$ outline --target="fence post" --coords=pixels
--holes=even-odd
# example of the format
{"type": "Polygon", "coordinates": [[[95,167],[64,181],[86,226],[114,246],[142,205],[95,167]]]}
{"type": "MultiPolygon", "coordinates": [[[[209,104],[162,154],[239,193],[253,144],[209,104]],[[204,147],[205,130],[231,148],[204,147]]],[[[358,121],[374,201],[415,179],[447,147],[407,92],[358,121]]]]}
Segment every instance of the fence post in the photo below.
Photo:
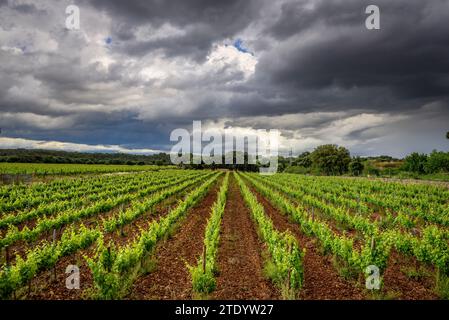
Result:
{"type": "Polygon", "coordinates": [[[28,284],[28,296],[31,295],[32,283],[32,279],[29,279],[28,284]]]}
{"type": "MultiPolygon", "coordinates": [[[[57,245],[55,244],[56,240],[56,229],[53,229],[53,238],[52,236],[53,242],[53,246],[57,245]]],[[[57,280],[56,269],[56,262],[53,267],[54,282],[55,281],[57,280]]]]}
{"type": "Polygon", "coordinates": [[[9,250],[9,246],[6,246],[5,249],[5,254],[6,266],[9,266],[10,260],[9,250]]]}
{"type": "MultiPolygon", "coordinates": [[[[287,286],[288,290],[288,294],[290,295],[292,291],[291,282],[291,274],[292,270],[290,265],[288,271],[288,276],[287,280],[288,282],[287,286]]],[[[289,242],[288,247],[288,252],[290,258],[291,256],[293,243],[289,242]]]]}
{"type": "Polygon", "coordinates": [[[373,251],[375,247],[375,242],[374,235],[372,235],[371,240],[371,251],[373,251]]]}
{"type": "MultiPolygon", "coordinates": [[[[110,259],[111,255],[111,250],[109,245],[107,248],[108,255],[108,259],[110,259]]],[[[110,267],[108,264],[107,269],[107,271],[110,272],[110,267]]]]}
{"type": "Polygon", "coordinates": [[[204,243],[203,250],[203,272],[205,275],[206,271],[206,251],[207,249],[205,244],[204,243]]]}

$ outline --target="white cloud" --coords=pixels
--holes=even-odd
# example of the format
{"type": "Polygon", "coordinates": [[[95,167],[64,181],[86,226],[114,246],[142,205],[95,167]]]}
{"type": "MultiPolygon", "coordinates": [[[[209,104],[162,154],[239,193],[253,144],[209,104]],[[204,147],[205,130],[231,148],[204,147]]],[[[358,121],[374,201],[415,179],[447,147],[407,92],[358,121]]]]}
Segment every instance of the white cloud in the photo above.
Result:
{"type": "Polygon", "coordinates": [[[122,147],[118,145],[95,145],[81,144],[65,142],[53,141],[33,140],[18,138],[0,137],[0,144],[1,148],[8,149],[18,148],[29,149],[35,149],[56,150],[65,151],[88,152],[110,152],[134,154],[152,154],[156,153],[161,152],[160,150],[148,149],[131,149],[122,147]]]}
{"type": "Polygon", "coordinates": [[[17,47],[12,47],[3,45],[0,49],[3,51],[7,52],[13,55],[18,55],[23,54],[23,50],[17,47]]]}
{"type": "Polygon", "coordinates": [[[257,59],[253,55],[246,53],[241,52],[233,46],[229,45],[216,45],[208,56],[207,61],[205,65],[206,70],[208,69],[217,70],[221,70],[225,69],[229,73],[241,72],[245,75],[243,80],[246,80],[254,74],[257,63],[257,59]]]}
{"type": "Polygon", "coordinates": [[[17,113],[3,112],[0,116],[0,125],[3,127],[14,127],[18,129],[25,127],[30,128],[34,128],[48,130],[59,129],[63,129],[71,127],[74,123],[74,118],[69,117],[65,116],[53,117],[45,115],[40,115],[32,113],[17,113]]]}

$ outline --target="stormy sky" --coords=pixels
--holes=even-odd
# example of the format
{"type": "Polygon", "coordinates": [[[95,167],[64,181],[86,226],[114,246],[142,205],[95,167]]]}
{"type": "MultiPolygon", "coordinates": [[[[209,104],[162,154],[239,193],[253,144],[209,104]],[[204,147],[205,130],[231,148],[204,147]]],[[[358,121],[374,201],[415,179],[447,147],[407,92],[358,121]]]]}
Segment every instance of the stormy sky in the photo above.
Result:
{"type": "Polygon", "coordinates": [[[259,129],[276,129],[281,131],[281,152],[299,153],[325,143],[334,143],[348,147],[355,156],[387,154],[400,157],[414,151],[449,150],[449,141],[445,137],[449,127],[449,0],[278,0],[232,0],[222,1],[200,0],[106,0],[38,1],[0,0],[0,148],[39,148],[84,151],[104,151],[146,153],[171,149],[170,132],[176,128],[191,128],[193,120],[201,120],[204,128],[233,128],[242,134],[259,129]],[[380,30],[367,30],[365,8],[371,4],[380,7],[380,30]],[[80,8],[80,30],[66,29],[66,8],[70,4],[80,8]]]}

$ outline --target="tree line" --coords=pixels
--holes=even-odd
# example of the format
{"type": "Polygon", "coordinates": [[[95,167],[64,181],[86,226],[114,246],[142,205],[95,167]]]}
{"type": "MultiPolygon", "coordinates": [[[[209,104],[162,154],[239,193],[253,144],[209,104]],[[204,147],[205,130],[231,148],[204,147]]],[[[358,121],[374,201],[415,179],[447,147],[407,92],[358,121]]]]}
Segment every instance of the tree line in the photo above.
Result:
{"type": "Polygon", "coordinates": [[[354,176],[365,175],[371,175],[378,176],[383,173],[387,173],[391,175],[399,174],[404,172],[420,174],[449,173],[449,152],[444,152],[435,150],[429,154],[412,153],[403,159],[397,159],[389,156],[367,157],[351,157],[349,150],[343,147],[329,144],[317,147],[313,152],[305,152],[298,156],[288,161],[284,161],[280,166],[282,171],[295,173],[325,175],[338,175],[349,174],[354,176]]]}
{"type": "MultiPolygon", "coordinates": [[[[343,175],[347,174],[355,176],[364,175],[380,175],[385,172],[393,175],[402,172],[408,172],[418,174],[449,173],[449,152],[435,151],[429,154],[412,153],[403,159],[397,159],[386,155],[375,157],[353,157],[345,147],[332,144],[317,146],[312,152],[305,152],[297,156],[283,157],[278,157],[278,171],[304,174],[327,175],[343,175]]],[[[151,155],[138,155],[115,153],[87,153],[45,150],[13,149],[0,149],[0,162],[37,163],[62,163],[85,164],[114,164],[137,165],[171,165],[170,154],[162,153],[151,155]]],[[[218,169],[223,168],[244,171],[258,171],[262,165],[259,161],[254,164],[249,164],[247,152],[241,155],[233,151],[232,164],[225,164],[225,155],[223,155],[222,164],[207,164],[203,162],[199,164],[182,164],[178,167],[193,169],[218,169]],[[244,164],[236,164],[237,156],[243,156],[244,164]]],[[[193,155],[190,155],[192,161],[193,155]]]]}
{"type": "Polygon", "coordinates": [[[0,149],[0,162],[21,163],[49,163],[94,164],[132,165],[170,165],[171,163],[169,154],[165,153],[161,153],[152,155],[137,155],[118,153],[85,153],[47,150],[27,149],[0,149]]]}

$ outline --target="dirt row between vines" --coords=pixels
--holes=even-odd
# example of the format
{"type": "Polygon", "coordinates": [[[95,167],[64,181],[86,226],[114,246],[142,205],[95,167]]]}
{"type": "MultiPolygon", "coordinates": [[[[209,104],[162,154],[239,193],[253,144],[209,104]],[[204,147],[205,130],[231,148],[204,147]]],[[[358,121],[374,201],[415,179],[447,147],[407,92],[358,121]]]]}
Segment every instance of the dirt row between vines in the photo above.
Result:
{"type": "MultiPolygon", "coordinates": [[[[262,256],[263,246],[259,240],[247,207],[234,180],[231,176],[229,193],[222,224],[218,262],[220,273],[217,278],[217,289],[209,298],[214,299],[279,299],[279,294],[270,281],[263,276],[263,261],[262,256]]],[[[140,276],[134,283],[126,299],[190,299],[194,298],[191,287],[191,280],[187,267],[187,263],[192,265],[196,263],[203,250],[204,230],[211,211],[211,206],[215,202],[222,179],[219,179],[202,200],[188,212],[185,219],[179,223],[172,236],[158,245],[154,253],[156,268],[146,275],[140,276]]],[[[44,271],[33,280],[31,293],[23,296],[29,299],[89,299],[93,284],[92,276],[83,256],[92,256],[95,244],[87,249],[80,250],[73,254],[59,260],[56,266],[56,282],[53,278],[52,270],[44,271]],[[80,266],[81,284],[81,290],[69,290],[64,287],[67,276],[65,269],[70,263],[80,266]]],[[[143,226],[142,223],[147,223],[166,214],[173,203],[173,198],[156,207],[150,215],[146,214],[133,222],[131,226],[125,228],[125,236],[121,235],[117,232],[106,234],[106,238],[121,246],[127,243],[129,238],[134,238],[139,231],[137,225],[143,226]]]]}
{"type": "MultiPolygon", "coordinates": [[[[214,299],[240,299],[244,300],[255,299],[259,300],[280,298],[279,292],[265,276],[263,271],[264,261],[263,257],[264,245],[259,239],[248,209],[241,194],[235,179],[231,173],[227,200],[220,231],[220,239],[217,262],[219,271],[216,290],[207,298],[214,299]]],[[[195,299],[191,286],[191,280],[187,265],[195,265],[203,250],[204,231],[223,178],[219,178],[213,185],[203,199],[186,213],[186,218],[179,222],[169,238],[160,242],[154,252],[154,267],[148,273],[137,278],[125,299],[154,299],[161,300],[184,299],[195,299]]],[[[304,263],[304,284],[298,299],[316,300],[331,299],[352,299],[357,300],[369,298],[362,287],[341,277],[332,264],[332,257],[321,255],[316,239],[304,235],[297,224],[292,222],[254,189],[245,178],[246,182],[265,209],[266,214],[271,218],[276,228],[280,231],[290,230],[297,239],[301,248],[306,248],[304,263]]],[[[41,273],[33,282],[33,293],[24,297],[32,299],[90,299],[89,292],[93,285],[92,275],[84,260],[83,255],[91,255],[95,245],[59,260],[56,267],[57,280],[53,282],[51,270],[41,273]],[[81,275],[81,290],[69,290],[65,288],[65,268],[70,264],[80,265],[81,275]]],[[[418,299],[435,299],[428,287],[406,277],[400,270],[404,262],[396,255],[394,263],[389,264],[384,279],[387,284],[384,291],[399,293],[395,298],[418,299]]],[[[150,221],[165,215],[183,192],[168,199],[124,228],[124,236],[116,232],[105,235],[105,240],[111,240],[119,246],[123,246],[140,233],[139,227],[145,227],[150,221]]]]}
{"type": "MultiPolygon", "coordinates": [[[[95,243],[88,248],[80,250],[72,254],[58,260],[56,267],[56,280],[54,279],[53,270],[42,271],[33,281],[33,289],[31,295],[25,295],[31,299],[84,299],[89,298],[89,291],[93,286],[93,281],[91,272],[83,256],[92,256],[96,247],[95,243]],[[68,265],[75,265],[79,266],[80,272],[80,290],[68,290],[65,283],[67,276],[64,271],[68,265]]],[[[105,243],[111,241],[116,245],[120,247],[125,245],[130,242],[141,233],[141,229],[146,227],[149,223],[166,215],[171,209],[175,207],[179,198],[182,198],[196,186],[191,186],[175,195],[171,196],[131,222],[123,226],[122,230],[123,234],[121,234],[120,230],[103,234],[105,243]]],[[[114,208],[107,215],[113,214],[118,208],[114,208]]],[[[99,218],[98,216],[89,218],[94,220],[99,218]]]]}
{"type": "Polygon", "coordinates": [[[205,227],[210,214],[212,205],[216,201],[219,189],[222,179],[219,179],[209,191],[205,197],[197,205],[190,209],[185,218],[180,224],[172,236],[157,247],[154,253],[156,261],[156,269],[146,275],[139,277],[134,283],[127,298],[131,299],[148,300],[166,300],[191,299],[192,295],[190,275],[186,264],[194,265],[202,252],[205,227]]]}
{"type": "MultiPolygon", "coordinates": [[[[332,264],[332,258],[328,256],[323,256],[319,251],[314,239],[306,236],[302,233],[297,223],[292,222],[254,189],[249,181],[245,180],[254,194],[256,194],[259,201],[264,207],[266,212],[271,218],[276,228],[281,231],[289,229],[296,237],[301,247],[306,249],[306,254],[304,260],[304,268],[305,276],[304,285],[300,297],[304,299],[371,299],[377,297],[374,295],[366,294],[362,288],[356,286],[354,283],[347,281],[340,276],[332,264]]],[[[416,300],[430,300],[439,298],[432,290],[433,282],[429,277],[416,279],[408,277],[404,274],[403,269],[410,266],[417,266],[417,270],[422,266],[415,261],[393,252],[388,262],[383,279],[384,284],[381,293],[384,298],[393,299],[416,300]]],[[[327,221],[332,225],[333,221],[327,221]]]]}
{"type": "MultiPolygon", "coordinates": [[[[249,215],[248,209],[244,206],[243,200],[231,176],[229,192],[220,231],[220,241],[218,259],[219,274],[217,278],[217,290],[208,298],[215,299],[274,299],[278,297],[276,289],[263,277],[262,270],[261,246],[249,215]]],[[[140,278],[136,281],[128,298],[133,299],[156,299],[160,300],[175,299],[196,299],[195,295],[192,291],[191,280],[187,265],[195,265],[203,251],[204,231],[211,212],[211,207],[217,198],[218,186],[197,206],[193,209],[175,235],[159,246],[155,253],[157,264],[156,270],[140,278]]]]}
{"type": "Polygon", "coordinates": [[[235,178],[231,174],[227,202],[222,222],[219,248],[218,253],[218,268],[220,273],[217,278],[217,288],[211,296],[214,299],[279,299],[280,295],[278,291],[269,280],[264,277],[263,272],[263,264],[262,253],[263,247],[259,239],[253,222],[251,219],[249,210],[246,206],[243,198],[237,185],[235,178]]]}
{"type": "Polygon", "coordinates": [[[333,267],[331,259],[320,254],[314,239],[303,234],[300,230],[298,224],[292,222],[254,189],[249,181],[246,178],[245,181],[252,191],[257,197],[258,201],[263,205],[265,212],[271,219],[276,229],[282,232],[288,230],[295,236],[298,241],[299,246],[306,249],[304,260],[304,283],[299,296],[300,299],[309,300],[359,300],[366,299],[363,290],[352,283],[343,279],[333,267]]]}
{"type": "MultiPolygon", "coordinates": [[[[125,210],[131,207],[133,201],[126,201],[125,203],[114,206],[111,210],[97,213],[92,216],[83,217],[68,224],[64,224],[59,228],[55,229],[55,241],[59,241],[65,230],[69,227],[73,227],[78,228],[82,224],[87,227],[94,227],[104,219],[108,219],[118,214],[121,210],[125,210]]],[[[12,244],[9,248],[11,258],[9,262],[13,263],[17,255],[18,255],[24,258],[27,250],[37,247],[45,241],[53,241],[53,230],[47,230],[38,235],[37,239],[29,243],[24,240],[20,240],[12,244]]],[[[22,227],[26,225],[31,231],[34,227],[35,222],[38,218],[24,221],[21,225],[22,227]]],[[[151,197],[162,190],[161,188],[155,192],[152,192],[138,199],[141,203],[142,202],[151,197]]],[[[179,193],[181,194],[193,189],[196,186],[190,186],[179,193]]],[[[94,205],[94,203],[90,203],[84,208],[88,208],[94,205]]],[[[48,219],[54,219],[57,215],[48,216],[48,219]]],[[[130,193],[133,194],[137,194],[140,190],[136,190],[130,193]]],[[[77,210],[83,208],[82,206],[80,207],[76,207],[77,210]]],[[[128,229],[128,226],[123,227],[128,229]]],[[[121,193],[117,198],[122,195],[121,193]]]]}

